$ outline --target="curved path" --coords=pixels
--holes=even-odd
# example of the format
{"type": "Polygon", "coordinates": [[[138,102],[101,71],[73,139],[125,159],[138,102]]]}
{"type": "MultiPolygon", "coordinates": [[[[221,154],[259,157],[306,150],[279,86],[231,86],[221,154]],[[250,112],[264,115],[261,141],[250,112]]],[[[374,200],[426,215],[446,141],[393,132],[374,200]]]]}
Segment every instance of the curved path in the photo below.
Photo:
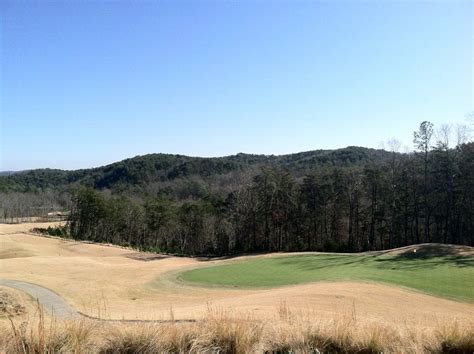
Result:
{"type": "Polygon", "coordinates": [[[0,279],[0,285],[10,287],[25,292],[31,296],[41,304],[46,311],[57,318],[64,319],[72,318],[78,316],[79,312],[66,303],[59,295],[48,289],[31,283],[13,280],[0,279]]]}
{"type": "Polygon", "coordinates": [[[195,319],[164,320],[135,320],[131,319],[129,320],[121,319],[123,320],[105,319],[99,318],[87,315],[75,309],[71,306],[62,298],[51,290],[35,284],[21,281],[4,279],[0,279],[0,286],[4,286],[16,289],[25,292],[31,296],[50,314],[60,319],[72,319],[81,316],[94,320],[113,322],[156,322],[161,323],[174,322],[178,323],[183,322],[195,322],[195,319]]]}

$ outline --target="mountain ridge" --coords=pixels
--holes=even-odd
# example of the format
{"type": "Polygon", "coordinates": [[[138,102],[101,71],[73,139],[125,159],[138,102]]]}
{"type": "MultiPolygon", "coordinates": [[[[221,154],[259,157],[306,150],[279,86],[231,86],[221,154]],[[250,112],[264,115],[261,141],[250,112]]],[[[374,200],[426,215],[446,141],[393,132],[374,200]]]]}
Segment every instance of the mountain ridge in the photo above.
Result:
{"type": "Polygon", "coordinates": [[[10,174],[0,175],[0,190],[7,191],[29,191],[39,189],[63,187],[79,184],[89,186],[99,190],[108,189],[121,189],[130,187],[197,177],[206,179],[231,173],[242,173],[255,168],[272,167],[285,169],[297,176],[308,173],[319,168],[338,167],[348,167],[386,159],[392,154],[386,150],[352,146],[338,149],[320,149],[280,155],[272,155],[241,153],[219,157],[202,157],[177,154],[154,153],[139,155],[98,167],[70,170],[47,168],[20,171],[10,174]]]}

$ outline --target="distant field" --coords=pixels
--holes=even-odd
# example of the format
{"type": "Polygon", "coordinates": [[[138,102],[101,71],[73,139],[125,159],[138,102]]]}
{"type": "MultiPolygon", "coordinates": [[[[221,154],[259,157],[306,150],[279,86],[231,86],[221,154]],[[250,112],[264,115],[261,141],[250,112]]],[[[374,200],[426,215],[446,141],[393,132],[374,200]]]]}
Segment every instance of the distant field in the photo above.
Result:
{"type": "Polygon", "coordinates": [[[321,281],[352,280],[362,280],[388,283],[410,288],[438,296],[470,302],[474,302],[474,257],[470,254],[461,254],[445,246],[440,249],[433,246],[419,248],[415,254],[412,249],[396,254],[374,255],[346,255],[310,254],[268,257],[239,261],[221,265],[191,270],[178,275],[179,280],[205,285],[244,288],[254,288],[275,287],[321,281]]]}

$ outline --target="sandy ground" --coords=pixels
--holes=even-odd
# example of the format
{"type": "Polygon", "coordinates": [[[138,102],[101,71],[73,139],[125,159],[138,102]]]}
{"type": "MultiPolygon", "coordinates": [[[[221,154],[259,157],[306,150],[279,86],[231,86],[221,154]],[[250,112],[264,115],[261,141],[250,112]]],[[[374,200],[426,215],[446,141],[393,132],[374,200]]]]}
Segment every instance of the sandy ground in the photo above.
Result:
{"type": "Polygon", "coordinates": [[[80,311],[89,315],[112,319],[168,319],[172,316],[176,319],[192,319],[201,317],[210,307],[265,319],[275,318],[282,307],[288,306],[296,313],[300,311],[322,320],[337,317],[355,317],[359,320],[418,325],[429,327],[452,321],[471,321],[474,317],[474,305],[439,298],[391,286],[359,282],[324,282],[262,290],[245,290],[196,287],[176,282],[173,275],[185,269],[209,265],[209,262],[228,262],[224,260],[206,261],[182,257],[158,257],[140,253],[130,250],[111,246],[90,244],[36,236],[27,233],[34,227],[46,227],[51,224],[30,223],[11,225],[0,224],[0,279],[12,279],[34,283],[51,289],[80,311]]]}

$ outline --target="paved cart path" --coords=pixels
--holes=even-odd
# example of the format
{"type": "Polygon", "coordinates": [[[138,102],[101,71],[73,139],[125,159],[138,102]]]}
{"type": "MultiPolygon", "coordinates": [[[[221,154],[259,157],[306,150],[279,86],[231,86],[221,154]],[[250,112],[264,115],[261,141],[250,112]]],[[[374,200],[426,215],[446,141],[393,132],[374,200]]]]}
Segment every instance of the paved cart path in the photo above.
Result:
{"type": "Polygon", "coordinates": [[[48,289],[38,285],[26,282],[14,280],[0,279],[0,285],[10,287],[25,292],[31,296],[43,306],[44,310],[52,314],[58,318],[65,319],[72,318],[78,316],[79,312],[73,308],[58,295],[52,291],[48,289]]]}

